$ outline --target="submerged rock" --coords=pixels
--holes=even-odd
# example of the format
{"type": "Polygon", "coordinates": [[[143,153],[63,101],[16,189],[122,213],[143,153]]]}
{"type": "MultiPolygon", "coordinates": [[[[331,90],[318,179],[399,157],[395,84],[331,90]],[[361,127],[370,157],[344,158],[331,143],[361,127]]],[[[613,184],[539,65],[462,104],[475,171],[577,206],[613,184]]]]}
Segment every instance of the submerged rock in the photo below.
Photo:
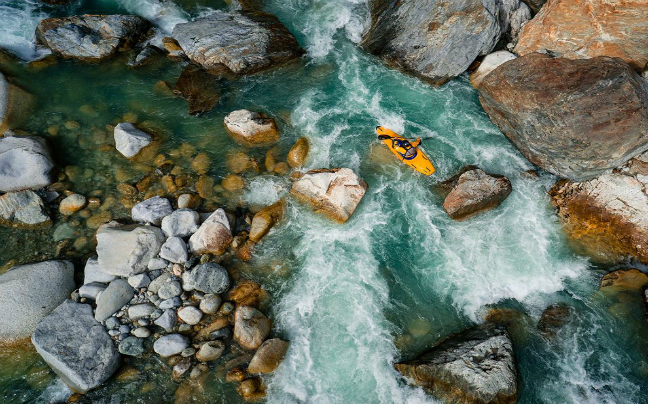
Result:
{"type": "Polygon", "coordinates": [[[640,77],[621,60],[604,57],[582,60],[556,59],[540,54],[531,54],[510,61],[502,65],[484,78],[479,88],[480,102],[491,119],[520,151],[533,163],[546,170],[562,177],[577,181],[588,179],[619,166],[648,148],[648,83],[640,77]]]}
{"type": "Polygon", "coordinates": [[[67,300],[39,323],[32,337],[32,342],[38,352],[53,370],[60,376],[63,381],[76,391],[84,393],[98,386],[108,379],[117,369],[119,362],[119,354],[116,349],[113,342],[103,326],[93,318],[92,307],[86,304],[80,304],[67,300]]]}
{"type": "Polygon", "coordinates": [[[296,168],[300,167],[304,165],[308,155],[310,147],[308,139],[305,137],[300,137],[297,141],[291,148],[288,153],[287,157],[287,161],[288,165],[292,168],[296,168]]]}
{"type": "Polygon", "coordinates": [[[195,254],[199,254],[212,253],[218,255],[222,254],[226,250],[233,238],[231,233],[229,221],[225,212],[223,209],[217,209],[204,221],[197,231],[193,234],[189,240],[189,246],[191,251],[195,254]]]}
{"type": "Polygon", "coordinates": [[[208,71],[215,69],[220,69],[220,65],[224,65],[232,71],[238,74],[245,74],[260,71],[300,57],[302,52],[295,38],[275,16],[261,12],[241,11],[231,12],[217,11],[209,15],[187,23],[177,24],[173,30],[173,36],[191,61],[201,66],[208,71]]]}
{"type": "Polygon", "coordinates": [[[25,338],[31,335],[39,321],[63,302],[75,288],[73,265],[67,261],[45,261],[43,262],[17,266],[0,275],[0,332],[0,339],[14,339],[25,338]]]}
{"type": "Polygon", "coordinates": [[[231,112],[224,118],[224,123],[228,131],[236,141],[243,145],[251,147],[258,146],[266,146],[279,140],[279,134],[274,119],[260,113],[243,109],[231,112]]]}
{"type": "Polygon", "coordinates": [[[101,269],[106,273],[118,276],[126,277],[146,271],[150,260],[158,255],[165,238],[161,230],[152,226],[144,226],[131,225],[115,227],[104,226],[96,233],[98,262],[101,269]]]}
{"type": "Polygon", "coordinates": [[[96,302],[95,319],[101,323],[118,311],[132,299],[134,295],[134,291],[125,279],[116,279],[110,283],[106,289],[100,294],[96,302]]]}
{"type": "Polygon", "coordinates": [[[233,288],[227,294],[226,300],[234,302],[239,306],[244,305],[259,308],[269,301],[270,297],[269,293],[258,283],[250,280],[242,280],[233,288]]]}
{"type": "Polygon", "coordinates": [[[215,107],[220,98],[219,80],[213,75],[194,65],[188,65],[182,72],[173,89],[173,93],[187,99],[189,103],[189,115],[195,115],[210,111],[215,107]]]}
{"type": "Polygon", "coordinates": [[[144,148],[150,144],[153,140],[152,136],[145,132],[138,129],[132,123],[120,123],[114,127],[114,137],[116,148],[121,154],[128,158],[131,158],[135,156],[144,148]]]}
{"type": "Polygon", "coordinates": [[[354,212],[368,188],[367,184],[349,168],[335,168],[333,169],[320,169],[308,171],[302,176],[294,181],[290,193],[299,199],[309,203],[314,208],[316,212],[321,213],[341,223],[346,222],[354,212]]]}
{"type": "MultiPolygon", "coordinates": [[[[30,107],[33,102],[33,97],[27,92],[17,85],[13,83],[0,71],[0,134],[4,134],[6,130],[17,126],[21,124],[28,118],[30,111],[30,107]]],[[[2,59],[2,52],[0,52],[0,62],[2,59]]]]}
{"type": "Polygon", "coordinates": [[[538,322],[537,328],[545,338],[553,338],[558,330],[568,322],[572,314],[572,307],[563,303],[561,304],[555,304],[548,307],[544,310],[538,322]]]}
{"type": "Polygon", "coordinates": [[[573,59],[607,56],[621,58],[637,69],[644,70],[648,63],[648,8],[644,0],[552,0],[522,29],[515,51],[517,54],[524,55],[535,52],[548,51],[557,56],[573,59]]]}
{"type": "Polygon", "coordinates": [[[462,332],[443,341],[430,350],[425,352],[413,360],[395,364],[395,368],[415,384],[423,387],[434,395],[449,402],[490,403],[513,403],[517,401],[517,372],[512,343],[505,328],[491,323],[486,323],[462,332]]]}
{"type": "Polygon", "coordinates": [[[265,374],[274,372],[283,359],[288,350],[289,342],[277,338],[273,338],[265,341],[258,349],[250,362],[248,369],[248,373],[253,374],[265,374]]]}
{"type": "Polygon", "coordinates": [[[361,46],[371,53],[380,56],[386,61],[435,84],[442,84],[464,72],[477,57],[489,54],[495,47],[501,37],[509,35],[509,30],[518,31],[522,23],[530,18],[530,11],[524,4],[517,0],[507,2],[491,0],[464,0],[449,2],[440,2],[433,0],[407,0],[401,1],[375,0],[371,2],[372,25],[365,34],[361,46]]]}
{"type": "Polygon", "coordinates": [[[86,61],[100,61],[115,55],[118,51],[131,48],[148,30],[151,26],[150,22],[140,17],[131,15],[84,15],[78,16],[48,18],[40,21],[36,31],[37,39],[59,56],[86,61]]]}
{"type": "Polygon", "coordinates": [[[84,195],[77,194],[71,194],[62,200],[59,206],[59,212],[64,215],[68,216],[71,215],[85,207],[87,201],[84,195]]]}
{"type": "Polygon", "coordinates": [[[252,307],[246,306],[240,306],[235,310],[234,323],[234,338],[243,348],[252,350],[260,347],[263,342],[269,335],[271,328],[270,320],[262,313],[258,310],[252,307]]]}
{"type": "Polygon", "coordinates": [[[271,205],[266,207],[254,215],[250,228],[249,235],[249,239],[256,243],[258,243],[270,230],[274,226],[282,219],[285,204],[283,200],[281,200],[271,205]]]}
{"type": "Polygon", "coordinates": [[[45,206],[42,200],[37,194],[30,190],[13,192],[0,196],[0,223],[22,227],[42,226],[50,223],[50,218],[47,213],[45,206]]]}
{"type": "Polygon", "coordinates": [[[645,154],[631,160],[619,173],[606,174],[585,182],[559,181],[550,191],[551,200],[565,232],[578,253],[587,255],[597,262],[610,263],[624,261],[628,256],[648,264],[648,196],[645,191],[645,187],[648,183],[648,177],[638,172],[629,171],[633,165],[637,165],[648,158],[645,154]]]}
{"type": "Polygon", "coordinates": [[[462,220],[480,212],[494,208],[504,201],[512,191],[512,187],[510,182],[506,177],[498,175],[491,175],[478,168],[474,168],[466,171],[458,177],[456,184],[444,200],[443,207],[451,218],[457,220],[462,220]]]}
{"type": "Polygon", "coordinates": [[[51,184],[51,172],[54,168],[54,164],[49,149],[46,144],[44,139],[34,136],[27,137],[19,136],[6,136],[0,138],[0,192],[8,192],[29,189],[37,189],[42,188],[51,184]]]}

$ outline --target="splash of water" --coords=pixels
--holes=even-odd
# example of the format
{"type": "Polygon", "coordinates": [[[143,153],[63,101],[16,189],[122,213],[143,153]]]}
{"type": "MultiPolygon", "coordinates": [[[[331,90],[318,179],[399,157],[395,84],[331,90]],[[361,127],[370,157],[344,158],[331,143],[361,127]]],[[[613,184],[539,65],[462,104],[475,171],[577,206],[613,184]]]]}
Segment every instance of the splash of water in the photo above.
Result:
{"type": "Polygon", "coordinates": [[[35,30],[40,20],[50,16],[41,2],[34,0],[0,0],[0,48],[6,49],[24,60],[32,60],[40,56],[43,53],[36,49],[35,42],[35,30]]]}

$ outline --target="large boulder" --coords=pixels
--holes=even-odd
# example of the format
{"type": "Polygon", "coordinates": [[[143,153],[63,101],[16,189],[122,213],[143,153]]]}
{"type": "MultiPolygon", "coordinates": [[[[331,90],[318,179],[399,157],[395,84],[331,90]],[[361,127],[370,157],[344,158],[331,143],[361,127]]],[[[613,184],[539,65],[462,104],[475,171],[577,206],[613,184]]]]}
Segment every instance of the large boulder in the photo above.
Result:
{"type": "Polygon", "coordinates": [[[14,267],[0,276],[0,333],[0,339],[13,339],[29,337],[36,327],[39,321],[63,302],[75,288],[73,265],[67,261],[47,261],[38,263],[28,264],[14,267]]]}
{"type": "Polygon", "coordinates": [[[76,391],[84,393],[98,386],[108,379],[118,367],[120,356],[105,328],[93,318],[91,305],[74,303],[70,300],[66,300],[47,317],[42,320],[38,325],[32,336],[32,342],[37,351],[54,371],[60,376],[63,381],[76,391]]]}
{"type": "Polygon", "coordinates": [[[515,50],[517,54],[524,55],[535,52],[548,51],[557,56],[573,59],[606,56],[622,58],[636,69],[644,70],[648,63],[648,6],[644,0],[550,0],[540,11],[522,30],[515,50]]]}
{"type": "Polygon", "coordinates": [[[572,245],[578,253],[587,255],[597,262],[607,263],[624,261],[628,256],[648,264],[648,196],[645,190],[648,185],[648,155],[645,153],[629,161],[618,173],[606,174],[585,182],[559,181],[550,191],[551,199],[557,214],[572,245]]]}
{"type": "Polygon", "coordinates": [[[483,403],[515,403],[517,399],[517,369],[511,340],[504,326],[487,323],[478,326],[451,337],[412,360],[395,364],[395,368],[415,384],[423,387],[434,395],[448,402],[483,403]]]}
{"type": "Polygon", "coordinates": [[[336,168],[334,169],[319,169],[308,171],[293,182],[290,193],[298,198],[310,204],[316,212],[321,213],[341,223],[346,222],[354,212],[364,195],[368,187],[366,183],[352,170],[348,168],[336,168]]]}
{"type": "Polygon", "coordinates": [[[230,244],[233,238],[231,233],[230,224],[224,209],[217,209],[204,221],[196,232],[189,238],[189,248],[195,254],[199,254],[212,253],[218,255],[222,254],[230,244]]]}
{"type": "Polygon", "coordinates": [[[208,71],[221,69],[222,64],[235,73],[244,74],[260,71],[297,58],[301,56],[302,51],[294,37],[276,17],[267,13],[250,11],[237,11],[231,12],[217,11],[207,16],[197,19],[191,22],[178,24],[173,30],[173,36],[191,61],[201,66],[208,71]]]}
{"type": "Polygon", "coordinates": [[[496,207],[508,197],[512,190],[511,182],[505,177],[500,175],[491,175],[478,168],[470,168],[459,175],[454,186],[445,199],[443,205],[444,209],[452,219],[461,220],[483,211],[491,209],[496,207]]]}
{"type": "Polygon", "coordinates": [[[240,306],[235,310],[234,323],[234,339],[245,349],[253,350],[259,348],[264,341],[268,336],[271,330],[271,325],[270,321],[265,315],[255,308],[248,306],[240,306]]]}
{"type": "Polygon", "coordinates": [[[648,275],[635,268],[623,269],[610,272],[604,275],[601,280],[599,286],[599,290],[609,294],[613,294],[625,291],[631,291],[638,292],[644,289],[648,284],[648,275]]]}
{"type": "Polygon", "coordinates": [[[58,17],[43,19],[39,24],[36,30],[36,36],[39,42],[51,49],[56,54],[65,58],[71,58],[86,61],[99,61],[111,57],[119,51],[130,48],[137,43],[142,36],[148,31],[151,26],[150,22],[140,17],[131,15],[83,15],[81,16],[58,17]]]}
{"type": "Polygon", "coordinates": [[[33,97],[19,86],[13,83],[0,71],[0,135],[8,129],[15,127],[21,124],[28,118],[30,111],[30,107],[33,102],[33,97]]]}
{"type": "Polygon", "coordinates": [[[243,109],[230,112],[224,119],[225,126],[232,137],[239,143],[245,146],[251,147],[260,146],[266,146],[279,140],[279,136],[276,124],[274,120],[264,114],[243,109]]]}
{"type": "Polygon", "coordinates": [[[0,137],[0,192],[6,192],[17,191],[27,189],[38,189],[47,186],[51,184],[51,172],[54,167],[51,155],[44,139],[37,137],[10,136],[0,137]]]}
{"type": "Polygon", "coordinates": [[[37,194],[30,190],[25,191],[13,192],[0,196],[0,224],[2,224],[19,227],[35,227],[42,226],[52,223],[48,215],[44,204],[42,200],[37,194]]]}
{"type": "Polygon", "coordinates": [[[605,57],[581,60],[558,59],[536,53],[508,61],[485,77],[479,86],[479,97],[482,105],[491,119],[517,148],[532,162],[542,168],[559,176],[578,181],[591,178],[620,165],[648,148],[648,83],[639,76],[622,60],[605,57]]]}
{"type": "Polygon", "coordinates": [[[146,271],[149,261],[158,255],[161,247],[166,239],[159,228],[151,226],[139,226],[135,225],[121,226],[103,225],[96,234],[98,263],[103,272],[117,276],[126,277],[146,271]]]}
{"type": "Polygon", "coordinates": [[[470,74],[470,81],[474,88],[478,88],[484,78],[493,71],[506,62],[517,58],[517,56],[507,51],[502,50],[490,54],[485,57],[474,72],[470,74]]]}
{"type": "Polygon", "coordinates": [[[518,0],[460,0],[449,2],[441,2],[434,0],[373,0],[371,4],[372,24],[363,39],[361,46],[373,54],[380,56],[387,62],[434,84],[441,84],[463,73],[477,57],[489,54],[495,47],[502,37],[508,36],[512,25],[514,33],[518,31],[522,23],[530,18],[530,9],[518,0]]]}

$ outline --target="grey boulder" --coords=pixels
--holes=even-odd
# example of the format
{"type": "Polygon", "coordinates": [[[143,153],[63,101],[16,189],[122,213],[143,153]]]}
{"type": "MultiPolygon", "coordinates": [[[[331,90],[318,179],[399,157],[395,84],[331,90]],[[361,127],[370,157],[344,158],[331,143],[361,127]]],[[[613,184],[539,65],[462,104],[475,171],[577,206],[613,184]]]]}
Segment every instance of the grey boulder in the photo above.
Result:
{"type": "Polygon", "coordinates": [[[60,376],[63,381],[76,391],[84,393],[98,386],[108,379],[118,367],[120,356],[105,328],[93,318],[91,305],[74,303],[70,300],[66,300],[47,317],[42,320],[38,325],[32,336],[32,342],[37,351],[54,371],[60,376]]]}
{"type": "Polygon", "coordinates": [[[478,168],[469,166],[464,172],[459,175],[453,188],[444,200],[443,207],[444,209],[452,219],[459,220],[465,219],[476,214],[496,207],[505,200],[512,191],[512,184],[505,176],[489,174],[478,168]]]}
{"type": "Polygon", "coordinates": [[[207,263],[196,266],[192,271],[186,271],[183,275],[183,288],[187,291],[197,290],[204,293],[219,294],[224,292],[229,289],[230,283],[229,277],[227,272],[221,265],[214,263],[207,263]]]}
{"type": "Polygon", "coordinates": [[[159,255],[162,258],[168,261],[173,263],[182,264],[186,263],[188,259],[188,255],[186,243],[179,237],[169,237],[166,241],[162,246],[159,255]]]}
{"type": "Polygon", "coordinates": [[[190,236],[198,230],[200,217],[196,211],[189,209],[178,209],[161,220],[161,228],[167,237],[186,237],[190,236]]]}
{"type": "Polygon", "coordinates": [[[517,401],[517,372],[512,343],[506,329],[502,326],[491,323],[486,323],[449,338],[412,360],[395,364],[395,368],[415,384],[424,387],[434,395],[448,402],[493,403],[513,403],[517,401]]]}
{"type": "Polygon", "coordinates": [[[49,150],[44,139],[35,136],[31,137],[15,136],[0,137],[0,192],[8,192],[29,189],[38,189],[47,186],[51,184],[51,172],[54,168],[54,164],[49,150]]]}
{"type": "Polygon", "coordinates": [[[79,296],[83,298],[91,299],[92,300],[96,300],[99,294],[105,290],[107,286],[106,284],[98,283],[92,282],[94,283],[89,283],[85,284],[79,288],[79,296]]]}
{"type": "Polygon", "coordinates": [[[39,42],[51,49],[54,53],[65,58],[71,58],[86,61],[99,61],[115,55],[118,51],[132,47],[147,32],[151,25],[148,21],[140,17],[131,15],[83,15],[77,16],[48,18],[41,21],[36,30],[36,36],[39,42]]]}
{"type": "Polygon", "coordinates": [[[97,233],[97,246],[98,264],[105,273],[117,276],[126,277],[144,272],[148,269],[148,262],[158,254],[165,239],[161,229],[151,226],[139,226],[135,225],[111,227],[107,225],[101,227],[97,233]]]}
{"type": "Polygon", "coordinates": [[[518,0],[511,1],[489,0],[458,0],[450,2],[441,2],[434,0],[375,0],[371,3],[372,25],[365,34],[361,46],[371,53],[379,56],[387,62],[430,82],[439,85],[463,73],[477,57],[489,54],[495,47],[502,36],[508,36],[512,24],[516,34],[523,21],[530,18],[530,10],[518,0]]]}
{"type": "Polygon", "coordinates": [[[118,311],[132,299],[134,295],[134,291],[125,279],[116,279],[110,283],[97,299],[96,304],[95,319],[101,323],[118,311]]]}
{"type": "Polygon", "coordinates": [[[25,338],[31,335],[40,320],[47,315],[69,297],[75,286],[73,265],[67,261],[46,261],[44,262],[22,265],[14,267],[0,276],[0,335],[0,339],[10,339],[25,338]]]}
{"type": "Polygon", "coordinates": [[[25,191],[11,192],[0,196],[0,223],[18,227],[36,227],[48,225],[51,221],[44,204],[42,200],[37,194],[30,190],[23,190],[25,191]]]}
{"type": "Polygon", "coordinates": [[[223,64],[234,73],[243,74],[257,72],[300,57],[303,52],[295,38],[275,16],[263,12],[243,11],[226,12],[222,11],[217,11],[209,15],[187,23],[177,24],[173,30],[173,36],[191,61],[201,66],[207,71],[220,70],[223,64]]]}
{"type": "Polygon", "coordinates": [[[179,354],[180,353],[189,346],[189,342],[188,338],[182,335],[178,334],[170,334],[161,337],[155,341],[154,346],[154,351],[163,357],[167,357],[179,354]]]}

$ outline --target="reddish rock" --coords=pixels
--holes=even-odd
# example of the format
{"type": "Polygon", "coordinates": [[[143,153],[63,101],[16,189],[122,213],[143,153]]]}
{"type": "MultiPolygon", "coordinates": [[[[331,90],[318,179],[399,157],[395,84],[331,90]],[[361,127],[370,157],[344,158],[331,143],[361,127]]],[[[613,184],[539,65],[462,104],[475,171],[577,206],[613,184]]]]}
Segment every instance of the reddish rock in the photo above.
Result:
{"type": "Polygon", "coordinates": [[[496,207],[508,197],[512,190],[511,182],[505,177],[498,175],[491,175],[478,168],[467,170],[457,178],[456,184],[444,200],[443,207],[450,217],[456,220],[461,220],[483,211],[491,209],[496,207]]]}

